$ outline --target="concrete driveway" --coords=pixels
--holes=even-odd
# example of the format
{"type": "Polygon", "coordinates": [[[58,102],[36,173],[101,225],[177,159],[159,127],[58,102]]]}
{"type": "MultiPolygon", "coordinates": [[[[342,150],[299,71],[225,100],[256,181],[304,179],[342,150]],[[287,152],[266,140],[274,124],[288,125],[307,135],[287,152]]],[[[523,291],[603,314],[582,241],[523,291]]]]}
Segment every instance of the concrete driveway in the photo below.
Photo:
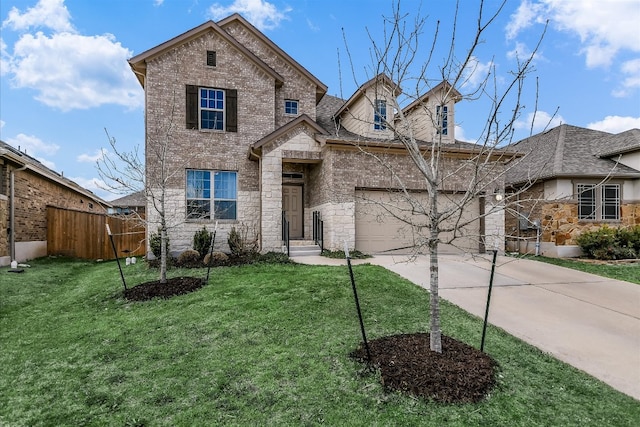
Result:
{"type": "MultiPolygon", "coordinates": [[[[622,392],[640,400],[640,285],[619,281],[535,261],[498,256],[489,314],[489,322],[565,362],[588,373],[622,392]]],[[[482,318],[485,310],[491,266],[491,256],[440,255],[440,296],[471,313],[482,318]]],[[[423,287],[428,288],[428,259],[424,256],[408,262],[407,257],[386,255],[362,261],[382,266],[423,287]]],[[[331,260],[321,257],[297,257],[294,261],[312,264],[345,264],[345,260],[331,260]]],[[[490,352],[490,338],[486,345],[490,352]]]]}

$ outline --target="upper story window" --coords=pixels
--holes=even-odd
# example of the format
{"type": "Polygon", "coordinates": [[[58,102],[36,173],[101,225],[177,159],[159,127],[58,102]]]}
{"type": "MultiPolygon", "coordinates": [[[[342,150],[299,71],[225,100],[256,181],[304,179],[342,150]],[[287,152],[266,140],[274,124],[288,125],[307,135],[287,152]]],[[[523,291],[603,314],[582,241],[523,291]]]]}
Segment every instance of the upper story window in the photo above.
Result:
{"type": "Polygon", "coordinates": [[[448,106],[442,106],[438,105],[436,108],[437,126],[437,130],[438,134],[448,135],[448,106]]]}
{"type": "Polygon", "coordinates": [[[186,189],[187,219],[226,219],[235,220],[237,217],[237,172],[229,171],[187,170],[186,181],[186,189]]]}
{"type": "Polygon", "coordinates": [[[288,115],[297,115],[298,113],[298,109],[299,101],[297,100],[285,100],[285,114],[288,115]]]}
{"type": "Polygon", "coordinates": [[[237,132],[237,90],[231,89],[200,87],[192,85],[186,85],[186,129],[202,129],[232,132],[237,132]]]}
{"type": "Polygon", "coordinates": [[[386,100],[375,99],[374,126],[374,130],[385,130],[386,128],[387,111],[386,100]]]}
{"type": "Polygon", "coordinates": [[[615,221],[620,219],[620,184],[606,184],[602,185],[590,184],[577,184],[578,202],[578,218],[585,220],[613,220],[615,221]]]}
{"type": "Polygon", "coordinates": [[[225,94],[223,90],[215,89],[200,88],[200,128],[203,129],[224,130],[225,94]]]}

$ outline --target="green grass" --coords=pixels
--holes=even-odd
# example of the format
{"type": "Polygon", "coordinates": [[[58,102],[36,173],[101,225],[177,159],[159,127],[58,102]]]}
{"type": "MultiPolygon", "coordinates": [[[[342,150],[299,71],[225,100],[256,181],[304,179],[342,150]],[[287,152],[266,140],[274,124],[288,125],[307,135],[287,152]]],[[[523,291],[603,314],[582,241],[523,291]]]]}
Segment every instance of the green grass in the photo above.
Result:
{"type": "MultiPolygon", "coordinates": [[[[640,425],[640,404],[595,379],[543,353],[496,328],[489,327],[485,348],[500,364],[498,386],[487,400],[479,404],[442,405],[384,391],[376,375],[368,373],[348,356],[361,339],[346,267],[261,264],[243,267],[215,268],[209,285],[189,295],[143,303],[129,303],[121,298],[122,287],[116,264],[57,260],[38,260],[23,274],[0,273],[0,425],[15,426],[141,425],[160,426],[226,425],[439,426],[565,426],[640,425]]],[[[354,267],[368,337],[428,330],[428,293],[379,266],[363,265],[354,267]]],[[[482,321],[443,301],[442,308],[443,333],[479,347],[482,321]]],[[[130,285],[157,277],[140,263],[124,268],[130,285]]],[[[205,275],[202,270],[170,270],[171,275],[205,275]]]]}
{"type": "Polygon", "coordinates": [[[619,280],[627,281],[633,283],[640,284],[640,263],[613,263],[607,264],[586,262],[577,260],[554,258],[540,256],[536,257],[532,256],[527,256],[527,258],[560,266],[619,280]]]}

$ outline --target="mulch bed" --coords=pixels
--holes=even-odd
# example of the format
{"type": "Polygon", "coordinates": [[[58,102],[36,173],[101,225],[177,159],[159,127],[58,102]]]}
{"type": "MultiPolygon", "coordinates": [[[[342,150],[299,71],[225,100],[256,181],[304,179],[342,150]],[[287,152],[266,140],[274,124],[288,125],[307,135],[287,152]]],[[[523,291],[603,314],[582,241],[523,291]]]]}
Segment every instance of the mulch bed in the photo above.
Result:
{"type": "Polygon", "coordinates": [[[156,298],[170,298],[174,296],[186,294],[194,291],[205,285],[205,281],[199,277],[178,277],[167,279],[166,283],[160,283],[160,281],[155,281],[143,283],[129,289],[124,292],[124,297],[131,301],[147,301],[156,298]]]}
{"type": "Polygon", "coordinates": [[[476,403],[486,398],[496,383],[495,379],[497,364],[490,356],[466,344],[446,336],[442,336],[442,354],[430,351],[429,333],[416,333],[383,337],[369,342],[372,360],[367,362],[367,354],[363,344],[350,356],[380,371],[383,385],[389,390],[394,390],[442,403],[476,403]]]}

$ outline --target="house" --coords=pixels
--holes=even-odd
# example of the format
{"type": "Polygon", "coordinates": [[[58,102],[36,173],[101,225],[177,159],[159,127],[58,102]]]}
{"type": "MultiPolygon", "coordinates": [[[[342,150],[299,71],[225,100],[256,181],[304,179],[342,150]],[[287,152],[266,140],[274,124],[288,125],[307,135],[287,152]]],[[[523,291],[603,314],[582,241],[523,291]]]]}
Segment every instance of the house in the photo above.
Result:
{"type": "MultiPolygon", "coordinates": [[[[283,224],[288,222],[290,239],[309,240],[314,236],[314,218],[322,218],[324,248],[341,250],[345,245],[370,253],[405,249],[414,244],[415,233],[396,217],[405,212],[406,200],[397,200],[400,178],[406,191],[426,199],[424,181],[416,171],[409,156],[388,125],[395,122],[397,113],[402,113],[429,150],[435,137],[443,142],[443,162],[451,171],[464,170],[467,161],[478,153],[478,146],[454,140],[454,107],[460,96],[444,81],[401,110],[394,109],[401,90],[385,74],[372,77],[347,100],[327,95],[327,86],[237,13],[217,22],[209,21],[128,60],[145,91],[147,188],[159,198],[164,194],[172,251],[190,248],[194,233],[204,225],[211,230],[218,223],[218,242],[225,242],[230,228],[240,226],[259,239],[262,252],[283,250],[283,224]],[[393,203],[397,216],[383,208],[393,203]]],[[[471,201],[466,217],[479,218],[458,231],[457,245],[442,249],[478,251],[489,245],[500,249],[504,241],[504,213],[493,210],[494,197],[478,197],[471,201]]],[[[450,173],[442,184],[441,203],[460,203],[466,178],[464,173],[450,173]]],[[[146,210],[152,223],[159,218],[150,201],[146,210]]]]}
{"type": "Polygon", "coordinates": [[[0,266],[9,265],[13,259],[19,262],[47,255],[47,207],[51,206],[78,211],[103,213],[109,204],[81,186],[48,168],[34,158],[0,140],[0,266]]]}
{"type": "Polygon", "coordinates": [[[145,218],[146,206],[146,199],[144,191],[138,191],[131,194],[115,199],[110,202],[112,207],[108,208],[108,214],[112,215],[135,216],[142,218],[145,218]]]}
{"type": "Polygon", "coordinates": [[[524,154],[515,167],[508,169],[507,184],[518,193],[516,203],[506,217],[506,232],[509,250],[531,253],[535,251],[535,241],[539,240],[539,253],[546,256],[561,257],[579,256],[581,252],[575,241],[582,232],[597,229],[604,225],[614,227],[640,225],[640,129],[634,129],[615,134],[566,125],[561,125],[555,128],[515,143],[514,149],[524,154]]]}

